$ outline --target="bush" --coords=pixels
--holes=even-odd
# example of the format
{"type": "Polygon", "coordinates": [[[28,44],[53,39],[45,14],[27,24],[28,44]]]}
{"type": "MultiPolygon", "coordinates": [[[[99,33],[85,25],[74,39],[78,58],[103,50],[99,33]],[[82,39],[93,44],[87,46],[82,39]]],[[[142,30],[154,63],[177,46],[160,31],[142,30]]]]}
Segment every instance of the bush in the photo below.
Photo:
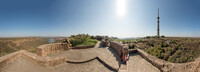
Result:
{"type": "Polygon", "coordinates": [[[165,38],[165,36],[161,36],[161,38],[165,38]]]}
{"type": "Polygon", "coordinates": [[[164,43],[160,46],[164,47],[168,47],[168,44],[166,43],[164,43]]]}
{"type": "Polygon", "coordinates": [[[70,38],[70,42],[74,48],[76,46],[89,45],[94,45],[99,41],[95,39],[91,39],[93,38],[87,34],[79,34],[77,35],[72,35],[70,38]]]}

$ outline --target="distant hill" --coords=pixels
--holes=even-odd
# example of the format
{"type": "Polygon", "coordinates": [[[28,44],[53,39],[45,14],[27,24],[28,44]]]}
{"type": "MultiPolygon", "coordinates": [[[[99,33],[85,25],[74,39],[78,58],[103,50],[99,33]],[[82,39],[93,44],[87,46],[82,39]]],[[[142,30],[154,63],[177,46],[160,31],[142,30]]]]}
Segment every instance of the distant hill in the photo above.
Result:
{"type": "Polygon", "coordinates": [[[31,52],[35,52],[37,47],[38,46],[43,44],[47,44],[48,42],[48,40],[43,38],[37,37],[16,37],[14,38],[0,38],[0,56],[2,56],[16,51],[20,50],[24,49],[22,50],[27,50],[31,52]]]}

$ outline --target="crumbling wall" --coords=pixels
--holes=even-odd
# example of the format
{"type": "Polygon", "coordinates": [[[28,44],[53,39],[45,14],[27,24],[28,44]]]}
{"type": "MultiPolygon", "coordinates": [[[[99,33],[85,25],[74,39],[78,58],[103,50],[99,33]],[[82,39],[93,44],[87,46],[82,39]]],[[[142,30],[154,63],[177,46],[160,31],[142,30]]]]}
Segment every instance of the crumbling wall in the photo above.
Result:
{"type": "Polygon", "coordinates": [[[36,54],[40,56],[45,56],[50,53],[53,53],[62,51],[71,49],[72,48],[68,45],[70,44],[64,43],[53,43],[51,44],[46,44],[42,45],[37,48],[36,54]]]}
{"type": "Polygon", "coordinates": [[[109,42],[104,39],[101,41],[101,45],[104,47],[105,47],[109,46],[109,42]]]}
{"type": "Polygon", "coordinates": [[[120,51],[125,48],[128,48],[129,50],[128,46],[125,45],[114,41],[113,41],[111,42],[110,43],[110,47],[116,50],[119,55],[120,53],[120,51]]]}

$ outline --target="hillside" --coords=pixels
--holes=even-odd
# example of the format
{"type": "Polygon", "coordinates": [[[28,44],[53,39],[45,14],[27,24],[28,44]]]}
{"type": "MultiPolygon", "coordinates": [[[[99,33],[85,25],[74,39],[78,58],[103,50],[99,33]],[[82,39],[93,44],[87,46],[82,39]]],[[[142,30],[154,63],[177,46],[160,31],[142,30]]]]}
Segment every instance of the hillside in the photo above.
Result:
{"type": "Polygon", "coordinates": [[[139,43],[136,44],[137,47],[142,49],[146,51],[148,53],[161,59],[163,59],[167,61],[177,63],[181,63],[190,62],[194,60],[200,56],[200,38],[183,38],[173,37],[170,37],[166,38],[146,38],[142,39],[139,43]]]}
{"type": "Polygon", "coordinates": [[[37,46],[48,43],[48,40],[46,39],[35,37],[22,37],[18,38],[0,38],[0,56],[2,56],[16,51],[24,49],[25,50],[27,50],[31,52],[35,52],[37,47],[37,46]]]}

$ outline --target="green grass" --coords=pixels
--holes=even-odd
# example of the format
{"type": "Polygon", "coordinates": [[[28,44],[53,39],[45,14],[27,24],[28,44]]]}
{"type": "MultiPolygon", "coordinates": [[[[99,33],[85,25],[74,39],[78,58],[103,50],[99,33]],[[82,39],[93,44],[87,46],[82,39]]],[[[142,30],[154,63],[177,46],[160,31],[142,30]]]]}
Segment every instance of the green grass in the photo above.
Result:
{"type": "Polygon", "coordinates": [[[91,38],[93,37],[85,34],[80,34],[78,35],[72,35],[70,38],[70,43],[71,43],[73,47],[80,46],[91,45],[95,45],[98,41],[98,40],[91,38]]]}

